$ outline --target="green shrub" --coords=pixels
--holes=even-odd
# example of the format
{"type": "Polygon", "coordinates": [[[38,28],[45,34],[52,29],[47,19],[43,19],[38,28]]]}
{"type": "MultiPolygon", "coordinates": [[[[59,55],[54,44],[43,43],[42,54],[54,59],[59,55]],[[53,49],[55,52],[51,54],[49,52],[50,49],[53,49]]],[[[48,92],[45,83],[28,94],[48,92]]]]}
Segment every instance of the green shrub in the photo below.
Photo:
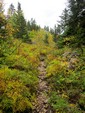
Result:
{"type": "Polygon", "coordinates": [[[54,92],[51,94],[51,96],[49,102],[49,103],[53,108],[55,110],[58,112],[63,112],[63,113],[67,110],[68,106],[68,101],[60,96],[56,94],[58,93],[54,92]]]}

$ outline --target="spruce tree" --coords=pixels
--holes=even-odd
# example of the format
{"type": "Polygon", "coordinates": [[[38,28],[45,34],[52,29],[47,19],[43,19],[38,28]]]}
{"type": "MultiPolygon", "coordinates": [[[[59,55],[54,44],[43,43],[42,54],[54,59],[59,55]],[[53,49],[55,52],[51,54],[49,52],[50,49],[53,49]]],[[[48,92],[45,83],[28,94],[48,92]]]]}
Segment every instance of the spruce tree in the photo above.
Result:
{"type": "Polygon", "coordinates": [[[16,17],[16,23],[18,31],[16,33],[16,38],[22,38],[24,41],[28,39],[28,36],[26,24],[26,20],[25,19],[21,8],[21,4],[19,2],[18,5],[16,17]]]}
{"type": "Polygon", "coordinates": [[[81,46],[85,44],[85,0],[80,0],[82,1],[78,0],[69,0],[69,5],[70,13],[70,17],[68,22],[69,24],[68,25],[70,29],[69,30],[70,34],[75,36],[75,41],[74,39],[72,43],[74,43],[74,45],[81,48],[81,46]]]}
{"type": "Polygon", "coordinates": [[[65,8],[63,11],[61,16],[60,17],[60,21],[58,21],[58,27],[57,25],[58,29],[57,27],[58,31],[60,28],[60,34],[64,32],[66,32],[68,23],[69,16],[69,12],[68,9],[65,8]]]}
{"type": "Polygon", "coordinates": [[[8,17],[11,17],[15,12],[15,8],[13,4],[12,3],[9,7],[8,12],[8,17]]]}
{"type": "Polygon", "coordinates": [[[36,24],[36,23],[35,19],[31,18],[31,20],[27,22],[27,27],[28,31],[32,31],[33,30],[38,31],[40,28],[40,26],[36,24]]]}
{"type": "Polygon", "coordinates": [[[85,45],[85,0],[68,0],[68,5],[67,9],[65,9],[60,17],[61,19],[58,24],[58,26],[59,24],[63,34],[62,36],[70,38],[68,37],[72,36],[74,37],[73,39],[69,41],[71,46],[76,47],[82,48],[82,45],[85,45]]]}
{"type": "Polygon", "coordinates": [[[16,38],[19,38],[23,40],[24,41],[28,41],[29,40],[28,35],[27,28],[26,21],[24,17],[23,12],[21,8],[21,4],[19,2],[18,5],[16,12],[15,9],[12,4],[11,6],[10,4],[10,8],[9,9],[11,13],[11,15],[9,19],[9,21],[12,25],[14,30],[14,34],[12,35],[16,38]]]}
{"type": "Polygon", "coordinates": [[[0,0],[0,38],[5,38],[6,34],[6,28],[5,30],[6,26],[6,22],[7,24],[6,19],[4,13],[3,6],[3,2],[4,1],[0,0]]]}

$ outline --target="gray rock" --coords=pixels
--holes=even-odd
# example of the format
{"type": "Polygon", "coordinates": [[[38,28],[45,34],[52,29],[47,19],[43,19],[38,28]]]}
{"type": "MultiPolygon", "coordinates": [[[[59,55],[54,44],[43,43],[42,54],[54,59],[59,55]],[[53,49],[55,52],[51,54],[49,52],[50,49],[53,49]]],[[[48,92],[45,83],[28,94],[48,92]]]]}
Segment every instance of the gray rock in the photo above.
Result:
{"type": "Polygon", "coordinates": [[[64,59],[66,56],[66,58],[72,53],[68,52],[65,52],[63,55],[64,59]]]}

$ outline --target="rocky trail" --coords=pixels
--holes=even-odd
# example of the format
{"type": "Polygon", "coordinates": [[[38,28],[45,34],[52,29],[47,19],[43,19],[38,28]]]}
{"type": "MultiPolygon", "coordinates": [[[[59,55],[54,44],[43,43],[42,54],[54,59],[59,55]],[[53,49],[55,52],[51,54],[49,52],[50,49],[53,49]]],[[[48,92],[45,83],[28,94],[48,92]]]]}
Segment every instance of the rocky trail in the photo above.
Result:
{"type": "Polygon", "coordinates": [[[48,98],[48,93],[50,89],[50,88],[46,80],[46,65],[43,59],[42,61],[41,59],[40,64],[38,68],[39,72],[39,82],[37,94],[37,99],[35,107],[36,108],[33,113],[53,113],[49,105],[48,106],[48,102],[49,96],[48,98]]]}

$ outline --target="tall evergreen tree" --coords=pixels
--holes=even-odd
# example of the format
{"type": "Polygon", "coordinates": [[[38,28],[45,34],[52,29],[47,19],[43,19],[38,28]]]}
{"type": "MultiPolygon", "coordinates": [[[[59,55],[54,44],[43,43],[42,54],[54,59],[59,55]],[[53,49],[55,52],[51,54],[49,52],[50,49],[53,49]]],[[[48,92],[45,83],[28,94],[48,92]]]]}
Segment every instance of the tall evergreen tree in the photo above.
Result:
{"type": "Polygon", "coordinates": [[[27,22],[27,27],[28,31],[36,30],[34,31],[36,31],[40,29],[40,26],[37,25],[35,19],[31,18],[31,20],[27,22]]]}
{"type": "Polygon", "coordinates": [[[68,30],[70,33],[70,35],[74,35],[75,37],[75,41],[74,39],[72,43],[76,43],[74,44],[78,47],[81,47],[84,43],[85,45],[85,0],[80,0],[82,1],[78,0],[69,0],[69,4],[70,14],[69,22],[68,20],[69,26],[68,24],[69,30],[68,30]]]}
{"type": "Polygon", "coordinates": [[[0,0],[0,38],[5,38],[6,34],[6,28],[5,30],[6,26],[6,22],[7,24],[6,19],[4,15],[3,4],[3,0],[0,0]]]}
{"type": "Polygon", "coordinates": [[[15,8],[13,4],[12,3],[9,7],[8,12],[8,16],[11,17],[15,12],[15,8]]]}
{"type": "Polygon", "coordinates": [[[11,23],[14,29],[14,37],[16,38],[20,38],[24,41],[30,40],[28,38],[28,36],[27,27],[25,18],[24,17],[23,12],[21,8],[21,4],[19,2],[18,4],[17,11],[14,12],[14,10],[11,10],[15,8],[11,7],[11,9],[10,9],[12,14],[14,15],[11,15],[10,19],[9,20],[11,23]]]}
{"type": "Polygon", "coordinates": [[[49,33],[49,26],[44,26],[44,30],[48,31],[49,33]]]}
{"type": "Polygon", "coordinates": [[[16,16],[17,20],[17,24],[16,22],[18,31],[16,34],[17,38],[21,38],[25,39],[29,36],[27,34],[26,21],[24,17],[23,13],[21,9],[21,4],[19,2],[18,4],[17,17],[16,16]]]}
{"type": "Polygon", "coordinates": [[[18,13],[20,11],[21,13],[21,5],[18,1],[18,8],[17,6],[18,13]]]}
{"type": "Polygon", "coordinates": [[[70,45],[78,47],[82,48],[80,47],[85,44],[85,0],[68,0],[68,8],[64,10],[62,15],[60,16],[61,20],[60,19],[59,24],[63,32],[63,36],[74,36],[74,38],[70,40],[70,45]]]}
{"type": "Polygon", "coordinates": [[[68,9],[65,8],[63,11],[61,16],[60,17],[60,21],[58,21],[58,31],[60,28],[60,33],[65,32],[67,29],[68,21],[69,17],[69,13],[68,9]]]}

